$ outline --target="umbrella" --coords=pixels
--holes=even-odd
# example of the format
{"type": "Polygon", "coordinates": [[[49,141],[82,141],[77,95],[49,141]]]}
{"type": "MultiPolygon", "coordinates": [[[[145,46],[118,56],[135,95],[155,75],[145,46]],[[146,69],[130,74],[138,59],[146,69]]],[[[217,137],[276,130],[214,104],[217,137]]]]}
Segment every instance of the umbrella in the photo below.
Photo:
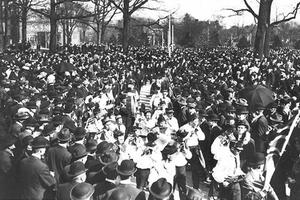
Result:
{"type": "Polygon", "coordinates": [[[257,107],[265,107],[274,101],[273,96],[273,92],[268,88],[262,85],[258,85],[256,86],[255,86],[248,88],[245,89],[240,92],[240,96],[246,99],[247,99],[249,106],[250,110],[252,110],[256,108],[257,107]]]}
{"type": "Polygon", "coordinates": [[[57,70],[60,74],[61,73],[68,71],[74,71],[75,69],[74,65],[70,63],[67,62],[63,62],[61,63],[57,66],[57,70]]]}

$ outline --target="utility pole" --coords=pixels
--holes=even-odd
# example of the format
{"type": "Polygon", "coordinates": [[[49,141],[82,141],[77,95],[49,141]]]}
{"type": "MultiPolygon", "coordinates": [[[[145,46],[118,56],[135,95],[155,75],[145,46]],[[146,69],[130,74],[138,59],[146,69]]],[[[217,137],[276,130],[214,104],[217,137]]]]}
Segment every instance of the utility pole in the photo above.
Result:
{"type": "Polygon", "coordinates": [[[174,25],[172,25],[172,34],[171,32],[172,37],[170,38],[172,38],[171,47],[172,53],[174,50],[175,43],[174,40],[174,25]]]}
{"type": "Polygon", "coordinates": [[[4,26],[3,28],[4,22],[4,7],[3,9],[4,5],[4,1],[2,0],[0,0],[0,52],[2,52],[4,48],[4,40],[3,42],[4,36],[4,26]]]}
{"type": "Polygon", "coordinates": [[[171,47],[172,43],[172,38],[171,40],[172,35],[171,30],[172,28],[171,15],[169,15],[169,21],[168,36],[168,49],[169,57],[171,57],[172,49],[171,47]]]}
{"type": "Polygon", "coordinates": [[[165,30],[161,29],[161,35],[162,39],[161,37],[162,43],[161,41],[162,50],[164,47],[164,31],[165,30]]]}

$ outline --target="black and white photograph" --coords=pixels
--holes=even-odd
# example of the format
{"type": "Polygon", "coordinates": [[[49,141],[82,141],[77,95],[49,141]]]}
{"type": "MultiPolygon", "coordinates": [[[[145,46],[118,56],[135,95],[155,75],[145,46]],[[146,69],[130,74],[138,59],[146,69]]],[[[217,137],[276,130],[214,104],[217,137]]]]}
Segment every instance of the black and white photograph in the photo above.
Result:
{"type": "Polygon", "coordinates": [[[0,200],[300,200],[300,0],[0,0],[0,200]]]}

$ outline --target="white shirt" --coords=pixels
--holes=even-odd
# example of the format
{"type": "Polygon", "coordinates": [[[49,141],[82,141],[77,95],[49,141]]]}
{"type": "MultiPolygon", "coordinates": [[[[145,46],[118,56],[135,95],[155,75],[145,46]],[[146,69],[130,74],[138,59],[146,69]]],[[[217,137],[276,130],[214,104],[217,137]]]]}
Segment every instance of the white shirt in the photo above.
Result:
{"type": "Polygon", "coordinates": [[[179,126],[178,121],[175,117],[172,117],[171,119],[167,117],[166,116],[166,121],[167,125],[173,132],[177,132],[179,130],[179,126]]]}
{"type": "Polygon", "coordinates": [[[181,129],[179,130],[188,132],[188,134],[184,139],[186,143],[187,147],[196,146],[199,144],[198,140],[202,141],[205,140],[205,135],[201,129],[200,127],[193,128],[189,123],[188,123],[184,125],[179,128],[181,129]]]}

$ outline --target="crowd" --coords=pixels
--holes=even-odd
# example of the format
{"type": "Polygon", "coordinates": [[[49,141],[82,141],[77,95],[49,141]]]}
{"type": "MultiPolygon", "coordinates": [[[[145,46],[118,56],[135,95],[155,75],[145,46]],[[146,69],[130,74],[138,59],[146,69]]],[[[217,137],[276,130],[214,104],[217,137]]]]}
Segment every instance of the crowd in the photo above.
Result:
{"type": "Polygon", "coordinates": [[[284,153],[280,154],[281,149],[289,128],[299,109],[300,89],[300,52],[288,49],[272,51],[270,57],[260,60],[255,58],[251,50],[224,49],[220,48],[207,50],[185,49],[176,49],[170,58],[165,50],[131,47],[126,55],[122,53],[122,48],[115,46],[84,45],[67,47],[56,54],[31,50],[27,48],[22,50],[11,49],[0,55],[0,199],[40,199],[74,200],[95,199],[125,200],[134,199],[165,200],[174,198],[173,191],[178,190],[180,199],[203,199],[200,185],[204,183],[209,187],[209,197],[227,200],[264,199],[297,200],[300,189],[300,139],[297,126],[284,153]],[[259,86],[273,90],[273,101],[267,105],[247,99],[244,91],[259,86]],[[140,92],[143,85],[151,85],[149,106],[140,102],[140,92]],[[187,188],[187,170],[192,171],[192,188],[187,188]]]}

